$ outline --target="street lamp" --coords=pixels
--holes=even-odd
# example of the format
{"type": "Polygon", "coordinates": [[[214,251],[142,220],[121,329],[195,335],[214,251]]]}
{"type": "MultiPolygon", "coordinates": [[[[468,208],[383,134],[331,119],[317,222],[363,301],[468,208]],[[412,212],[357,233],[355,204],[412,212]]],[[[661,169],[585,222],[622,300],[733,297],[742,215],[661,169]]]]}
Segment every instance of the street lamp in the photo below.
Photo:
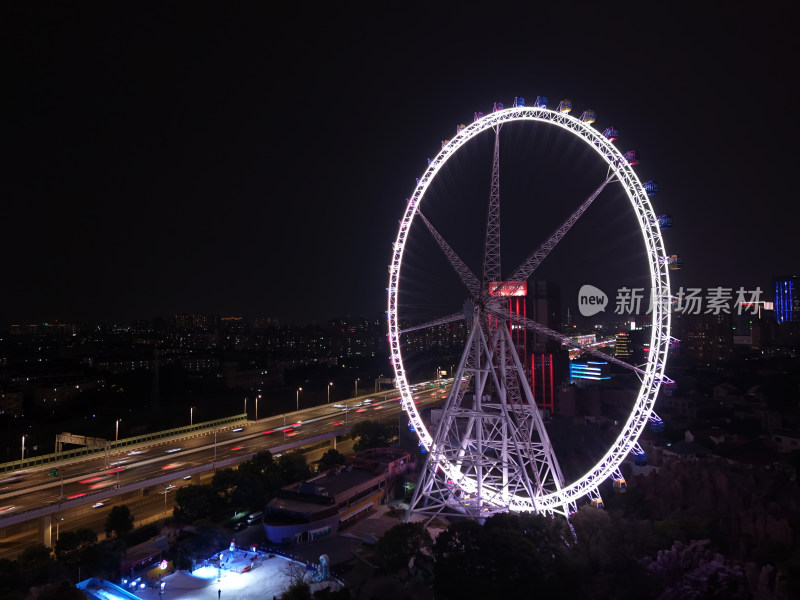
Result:
{"type": "Polygon", "coordinates": [[[190,426],[194,425],[193,424],[193,408],[195,407],[190,407],[190,426]]]}
{"type": "Polygon", "coordinates": [[[259,395],[256,396],[255,403],[255,419],[257,422],[258,418],[258,401],[261,397],[260,393],[259,395]]]}
{"type": "Polygon", "coordinates": [[[245,395],[244,400],[244,412],[246,418],[247,412],[247,398],[245,395]]]}
{"type": "Polygon", "coordinates": [[[24,461],[25,443],[25,439],[26,435],[23,435],[22,438],[21,458],[22,461],[24,461]]]}
{"type": "Polygon", "coordinates": [[[302,391],[302,387],[300,387],[297,389],[296,396],[296,411],[299,411],[299,392],[302,391]]]}
{"type": "Polygon", "coordinates": [[[359,396],[358,395],[358,383],[360,379],[356,377],[355,382],[355,397],[359,396]]]}
{"type": "Polygon", "coordinates": [[[331,402],[330,401],[330,388],[332,387],[333,383],[331,382],[329,382],[327,390],[327,403],[331,402]]]}
{"type": "Polygon", "coordinates": [[[115,423],[115,442],[118,442],[119,423],[121,420],[122,419],[117,419],[115,423]]]}

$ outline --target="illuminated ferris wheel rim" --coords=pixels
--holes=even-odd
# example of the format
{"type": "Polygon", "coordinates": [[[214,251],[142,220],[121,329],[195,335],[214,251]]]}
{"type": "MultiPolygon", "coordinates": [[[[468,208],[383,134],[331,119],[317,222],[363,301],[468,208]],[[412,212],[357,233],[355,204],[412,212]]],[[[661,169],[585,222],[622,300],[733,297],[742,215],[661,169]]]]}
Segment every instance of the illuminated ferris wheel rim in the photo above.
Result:
{"type": "MultiPolygon", "coordinates": [[[[641,384],[635,405],[620,434],[605,455],[583,476],[554,492],[532,498],[513,496],[510,502],[511,510],[549,510],[570,505],[597,488],[600,483],[612,476],[627,455],[635,446],[651,415],[658,390],[663,379],[669,341],[670,301],[668,266],[660,229],[643,185],[622,153],[603,135],[582,120],[555,110],[535,106],[531,107],[516,107],[494,111],[474,121],[443,146],[439,154],[431,161],[408,201],[393,248],[392,262],[389,269],[388,308],[387,312],[389,345],[402,405],[413,425],[421,442],[429,452],[436,453],[433,438],[423,423],[414,403],[402,360],[399,319],[397,308],[400,276],[403,255],[409,232],[426,191],[446,162],[462,147],[477,135],[506,123],[532,121],[556,126],[575,135],[595,150],[613,172],[630,201],[642,233],[648,259],[653,297],[651,337],[647,363],[640,371],[641,384]]],[[[438,464],[447,476],[469,492],[476,490],[475,482],[463,479],[457,466],[440,457],[438,464]]]]}

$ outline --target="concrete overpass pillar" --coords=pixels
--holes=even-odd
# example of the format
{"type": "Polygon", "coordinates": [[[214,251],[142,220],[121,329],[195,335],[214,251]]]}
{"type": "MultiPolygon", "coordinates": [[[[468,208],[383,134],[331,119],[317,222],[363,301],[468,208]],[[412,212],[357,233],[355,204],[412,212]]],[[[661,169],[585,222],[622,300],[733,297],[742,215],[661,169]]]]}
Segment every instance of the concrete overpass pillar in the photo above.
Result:
{"type": "Polygon", "coordinates": [[[55,542],[52,535],[52,515],[47,515],[39,518],[39,527],[41,535],[40,538],[45,546],[52,548],[55,542]]]}
{"type": "Polygon", "coordinates": [[[335,450],[336,448],[337,450],[337,440],[336,436],[333,436],[331,439],[331,448],[335,450]]]}
{"type": "Polygon", "coordinates": [[[200,473],[196,473],[191,476],[191,483],[194,485],[200,485],[200,473]]]}

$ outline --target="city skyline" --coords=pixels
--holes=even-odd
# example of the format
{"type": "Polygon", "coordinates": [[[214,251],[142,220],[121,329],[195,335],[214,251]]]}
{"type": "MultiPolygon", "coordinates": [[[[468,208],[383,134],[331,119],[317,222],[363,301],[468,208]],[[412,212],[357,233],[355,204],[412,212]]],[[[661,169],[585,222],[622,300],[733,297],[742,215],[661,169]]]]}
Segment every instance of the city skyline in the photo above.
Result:
{"type": "MultiPolygon", "coordinates": [[[[6,7],[12,31],[6,42],[12,68],[10,144],[14,150],[4,191],[9,202],[2,247],[7,275],[0,313],[6,322],[81,321],[124,323],[182,312],[273,317],[286,322],[324,321],[343,314],[371,316],[385,311],[386,269],[404,205],[428,159],[476,111],[490,112],[493,102],[546,94],[552,103],[569,96],[578,110],[596,109],[598,130],[611,125],[620,130],[619,148],[640,150],[639,178],[658,180],[662,191],[653,201],[656,212],[672,214],[675,226],[666,236],[667,249],[685,258],[684,269],[674,273],[673,286],[768,288],[772,277],[798,270],[789,205],[796,121],[780,114],[797,102],[790,75],[797,57],[793,34],[778,7],[768,14],[733,5],[722,15],[714,7],[606,9],[576,23],[555,8],[527,8],[478,27],[474,17],[441,6],[417,14],[409,8],[328,8],[314,26],[298,8],[261,9],[220,6],[208,9],[106,7],[84,12],[67,8],[6,7]]],[[[539,215],[549,229],[562,215],[543,206],[539,215]]]]}

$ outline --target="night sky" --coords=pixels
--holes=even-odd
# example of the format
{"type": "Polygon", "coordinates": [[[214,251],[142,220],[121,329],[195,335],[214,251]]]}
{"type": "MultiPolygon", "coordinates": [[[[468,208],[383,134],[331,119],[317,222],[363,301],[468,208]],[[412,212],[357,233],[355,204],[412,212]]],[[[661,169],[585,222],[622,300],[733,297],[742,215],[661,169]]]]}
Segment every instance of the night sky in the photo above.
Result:
{"type": "MultiPolygon", "coordinates": [[[[773,276],[800,272],[797,235],[798,42],[793,4],[781,1],[762,4],[736,2],[706,7],[698,3],[514,3],[428,8],[412,3],[280,3],[273,9],[262,3],[20,3],[2,8],[5,86],[2,255],[4,271],[0,323],[85,320],[122,323],[183,312],[276,317],[283,321],[309,322],[344,315],[376,316],[383,313],[391,248],[406,199],[431,158],[477,110],[489,112],[495,100],[510,105],[514,96],[571,98],[577,110],[595,109],[599,131],[613,124],[622,133],[617,147],[640,151],[639,177],[658,180],[662,192],[652,200],[657,213],[671,213],[676,227],[665,234],[667,249],[684,257],[686,267],[673,276],[673,285],[767,287],[773,276]]],[[[549,204],[530,218],[549,232],[584,197],[577,194],[560,213],[549,204]]],[[[587,223],[624,243],[628,225],[606,220],[610,209],[599,208],[587,223]]],[[[438,227],[461,240],[459,210],[434,209],[438,227]]],[[[624,248],[611,244],[595,254],[617,258],[624,248]]],[[[568,142],[548,139],[557,154],[572,150],[568,142]]],[[[501,184],[504,194],[515,186],[512,176],[501,184]]],[[[519,139],[509,152],[525,151],[519,139]]],[[[478,247],[481,233],[469,236],[478,247]]]]}

